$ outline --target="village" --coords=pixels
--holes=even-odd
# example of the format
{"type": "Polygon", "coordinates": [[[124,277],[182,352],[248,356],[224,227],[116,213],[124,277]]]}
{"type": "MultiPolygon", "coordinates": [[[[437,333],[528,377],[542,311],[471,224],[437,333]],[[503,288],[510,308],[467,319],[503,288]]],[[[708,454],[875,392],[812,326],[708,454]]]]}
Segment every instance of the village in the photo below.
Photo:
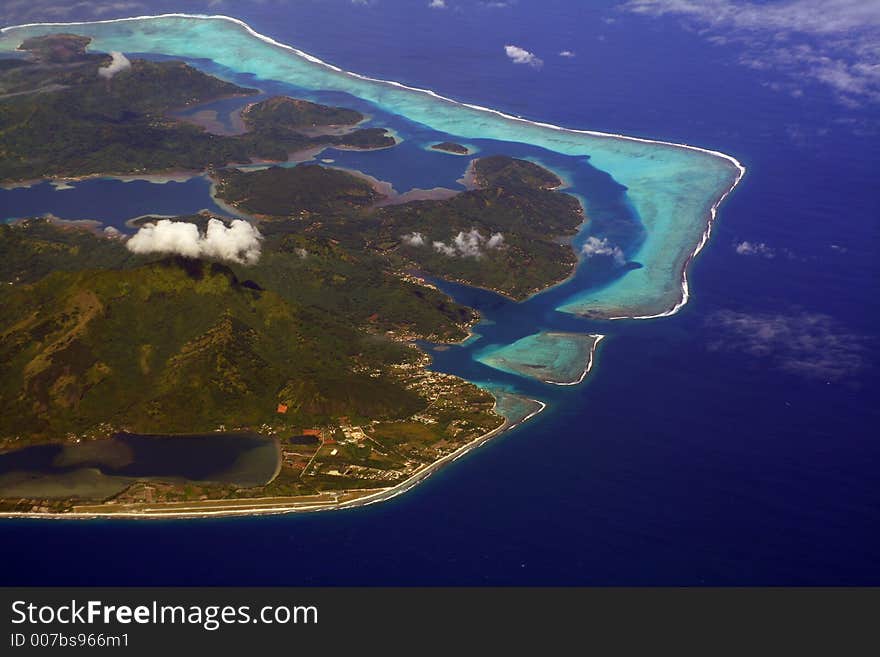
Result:
{"type": "MultiPolygon", "coordinates": [[[[393,485],[423,467],[447,455],[501,423],[500,415],[494,425],[485,424],[485,415],[471,419],[462,414],[462,403],[476,395],[480,397],[485,411],[490,411],[494,403],[491,397],[455,376],[426,369],[432,360],[428,354],[418,351],[418,357],[410,361],[389,366],[395,375],[427,402],[426,407],[411,417],[395,421],[365,420],[355,421],[343,415],[336,424],[297,429],[291,437],[279,439],[283,469],[290,473],[296,472],[299,480],[317,488],[344,486],[353,487],[393,485]]],[[[280,403],[277,408],[278,415],[286,415],[289,411],[288,404],[280,403]]]]}

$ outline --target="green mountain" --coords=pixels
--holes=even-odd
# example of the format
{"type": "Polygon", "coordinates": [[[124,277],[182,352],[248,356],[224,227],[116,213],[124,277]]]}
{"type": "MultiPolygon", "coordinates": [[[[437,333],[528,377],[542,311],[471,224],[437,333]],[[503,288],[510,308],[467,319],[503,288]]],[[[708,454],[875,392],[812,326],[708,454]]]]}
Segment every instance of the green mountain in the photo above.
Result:
{"type": "Polygon", "coordinates": [[[480,158],[474,161],[473,168],[474,179],[478,187],[488,188],[492,187],[519,188],[523,187],[535,189],[551,190],[561,186],[563,182],[560,178],[550,171],[530,161],[499,155],[480,158]]]}
{"type": "Polygon", "coordinates": [[[230,169],[218,172],[217,196],[234,206],[256,215],[282,217],[295,217],[307,214],[338,212],[370,206],[381,197],[367,181],[349,173],[313,164],[301,164],[291,168],[277,166],[266,169],[246,172],[236,169],[230,169]]]}
{"type": "Polygon", "coordinates": [[[423,401],[387,375],[374,378],[357,371],[385,368],[384,354],[372,354],[362,334],[320,313],[293,305],[249,280],[242,282],[225,265],[171,258],[133,269],[54,273],[31,285],[12,285],[0,293],[4,311],[0,323],[0,439],[18,435],[36,439],[94,430],[101,424],[146,433],[209,431],[220,425],[251,427],[280,421],[275,407],[281,402],[290,407],[284,421],[306,423],[342,416],[380,418],[405,417],[420,409],[423,401]]]}
{"type": "Polygon", "coordinates": [[[437,276],[489,288],[519,300],[568,276],[576,265],[577,257],[567,240],[584,220],[583,207],[575,197],[555,190],[563,182],[551,171],[530,162],[505,156],[494,156],[476,160],[473,165],[473,177],[478,188],[463,192],[449,199],[418,201],[379,208],[371,218],[374,243],[422,271],[437,276]],[[403,237],[417,234],[422,238],[415,243],[403,237]],[[492,235],[499,235],[497,244],[488,242],[492,235]]]}
{"type": "Polygon", "coordinates": [[[161,172],[176,169],[199,170],[235,163],[248,163],[254,158],[286,161],[290,152],[323,145],[365,149],[391,147],[397,142],[382,128],[357,129],[344,134],[320,133],[319,127],[356,125],[363,117],[357,112],[280,96],[252,105],[244,116],[249,131],[239,136],[215,135],[199,126],[174,118],[173,111],[229,96],[258,94],[256,89],[244,88],[217,78],[179,61],[131,60],[130,66],[107,79],[97,72],[111,61],[110,55],[85,52],[90,38],[69,34],[56,34],[27,40],[19,48],[29,52],[31,58],[0,61],[0,180],[23,180],[48,177],[161,172]]]}
{"type": "Polygon", "coordinates": [[[308,101],[281,96],[276,96],[251,105],[241,114],[245,124],[254,129],[273,129],[279,131],[295,130],[331,126],[352,126],[363,120],[364,116],[358,112],[347,108],[331,107],[314,103],[308,101]]]}

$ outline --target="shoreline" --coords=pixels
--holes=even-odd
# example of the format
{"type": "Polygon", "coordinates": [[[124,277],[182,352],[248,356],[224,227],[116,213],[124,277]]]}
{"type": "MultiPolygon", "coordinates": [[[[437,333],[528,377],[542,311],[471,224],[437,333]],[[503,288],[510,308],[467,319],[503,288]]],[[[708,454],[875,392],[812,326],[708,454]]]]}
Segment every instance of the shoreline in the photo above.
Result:
{"type": "MultiPolygon", "coordinates": [[[[547,407],[546,403],[536,399],[530,399],[540,407],[516,422],[504,421],[500,426],[481,435],[438,460],[426,465],[395,486],[377,489],[365,489],[366,495],[339,502],[339,497],[361,491],[338,491],[334,494],[337,499],[326,503],[316,502],[287,503],[281,501],[282,507],[270,501],[284,498],[263,498],[265,506],[261,507],[208,510],[186,510],[175,512],[122,512],[56,513],[0,512],[0,519],[68,520],[113,519],[136,520],[185,519],[277,515],[297,513],[344,510],[366,506],[389,500],[407,492],[444,467],[506,432],[516,428],[544,411],[547,407]]],[[[230,502],[240,501],[239,506],[246,506],[249,498],[241,498],[230,502]]]]}

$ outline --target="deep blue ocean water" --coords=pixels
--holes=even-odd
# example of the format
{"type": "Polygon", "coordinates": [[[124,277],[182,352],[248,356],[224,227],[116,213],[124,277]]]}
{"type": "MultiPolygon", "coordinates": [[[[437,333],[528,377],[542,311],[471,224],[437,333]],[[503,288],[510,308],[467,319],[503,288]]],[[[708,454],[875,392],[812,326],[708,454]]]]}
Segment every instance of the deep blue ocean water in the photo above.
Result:
{"type": "MultiPolygon", "coordinates": [[[[535,421],[470,454],[400,498],[364,509],[299,516],[166,522],[22,521],[0,523],[0,552],[16,569],[2,574],[9,584],[880,584],[880,446],[877,436],[878,217],[875,107],[846,108],[820,91],[798,99],[772,90],[773,70],[757,72],[737,65],[737,47],[714,47],[670,18],[637,18],[604,5],[558,0],[517,3],[506,10],[436,11],[402,0],[386,0],[365,8],[338,1],[301,0],[294,10],[246,3],[235,13],[256,29],[347,69],[433,89],[447,96],[558,124],[692,143],[732,154],[748,166],[748,176],[723,207],[712,240],[691,269],[692,301],[675,317],[644,321],[586,323],[552,313],[550,300],[535,299],[533,316],[516,324],[508,304],[487,293],[448,286],[459,300],[477,305],[494,324],[482,330],[488,337],[511,341],[535,326],[577,327],[606,333],[594,372],[583,386],[548,389],[474,364],[463,349],[435,353],[437,368],[510,382],[552,403],[535,421]],[[502,53],[507,42],[527,47],[546,60],[541,70],[511,64],[502,53]],[[744,240],[768,244],[775,258],[738,255],[733,245],[744,240]],[[573,60],[554,56],[562,48],[578,52],[573,60]]],[[[429,154],[445,170],[443,185],[453,186],[462,159],[429,154]]],[[[402,191],[437,179],[412,170],[394,183],[402,191]]],[[[348,167],[375,154],[323,154],[348,167]]],[[[394,148],[377,167],[396,172],[394,148]]],[[[113,209],[122,218],[134,215],[125,207],[113,209]]],[[[157,3],[156,11],[180,8],[157,3]]]]}

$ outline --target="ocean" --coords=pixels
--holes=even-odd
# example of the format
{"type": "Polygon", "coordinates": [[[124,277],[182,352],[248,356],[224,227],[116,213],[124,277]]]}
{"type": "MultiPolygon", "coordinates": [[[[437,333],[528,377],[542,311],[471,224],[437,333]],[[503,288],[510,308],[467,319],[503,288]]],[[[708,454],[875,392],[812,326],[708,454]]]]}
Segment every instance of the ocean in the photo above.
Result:
{"type": "MultiPolygon", "coordinates": [[[[523,0],[505,8],[470,2],[467,10],[429,10],[425,3],[385,0],[368,6],[301,0],[293,8],[242,2],[234,14],[260,32],[350,71],[432,90],[441,95],[545,123],[695,145],[729,154],[746,166],[748,174],[721,207],[710,241],[690,268],[690,300],[677,315],[655,319],[587,322],[556,310],[567,297],[559,288],[533,298],[524,311],[490,293],[444,284],[456,299],[479,308],[489,321],[478,329],[483,342],[433,353],[437,369],[513,386],[550,404],[542,414],[445,468],[403,496],[364,509],[290,516],[178,521],[0,521],[0,552],[14,568],[3,573],[4,584],[284,584],[288,585],[593,584],[880,584],[880,492],[876,361],[878,210],[874,165],[878,139],[875,108],[845,106],[819,88],[804,96],[781,93],[775,71],[740,66],[741,45],[713,45],[672,17],[633,16],[610,3],[523,0]],[[487,368],[473,359],[474,351],[550,328],[606,334],[585,384],[567,387],[547,386],[487,368]],[[503,52],[514,43],[543,58],[541,68],[513,64],[503,52]]],[[[168,208],[143,209],[149,183],[79,182],[72,191],[39,190],[42,199],[82,194],[83,213],[92,212],[88,200],[113,198],[113,222],[142,213],[209,207],[205,182],[169,183],[168,208]]],[[[619,187],[592,173],[588,163],[521,144],[517,153],[584,177],[585,202],[638,260],[640,234],[619,197],[619,187]]],[[[453,187],[459,158],[430,154],[437,164],[401,172],[393,149],[369,163],[370,154],[324,154],[345,166],[374,167],[402,191],[438,179],[453,187]]],[[[192,8],[156,2],[155,13],[192,8]]]]}

